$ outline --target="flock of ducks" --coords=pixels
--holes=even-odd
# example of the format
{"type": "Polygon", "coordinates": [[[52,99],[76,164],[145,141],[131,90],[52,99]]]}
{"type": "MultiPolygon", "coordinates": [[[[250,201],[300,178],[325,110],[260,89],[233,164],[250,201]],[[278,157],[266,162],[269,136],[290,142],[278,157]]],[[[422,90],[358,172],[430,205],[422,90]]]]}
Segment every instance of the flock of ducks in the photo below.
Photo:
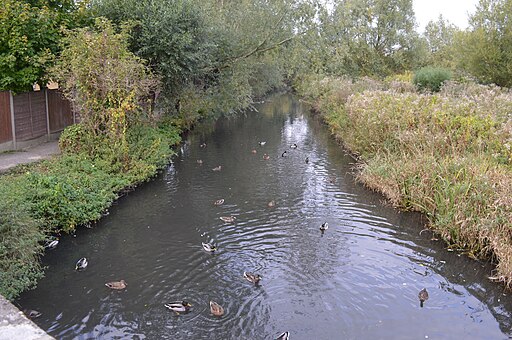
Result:
{"type": "MultiPolygon", "coordinates": [[[[184,313],[188,313],[192,306],[187,300],[165,303],[163,306],[177,314],[184,313]]],[[[219,317],[223,316],[225,312],[223,307],[215,301],[209,301],[211,315],[219,317]]],[[[262,279],[260,274],[244,271],[243,276],[247,281],[257,286],[262,279]]],[[[123,280],[104,283],[105,286],[113,290],[122,290],[126,288],[128,284],[123,280]]],[[[417,294],[420,302],[420,307],[423,307],[424,302],[429,299],[429,295],[425,287],[417,294]]],[[[87,258],[83,257],[76,262],[75,271],[83,271],[88,265],[87,258]]],[[[207,242],[202,242],[202,246],[205,251],[211,253],[217,252],[217,248],[214,244],[207,242]]],[[[56,239],[48,241],[45,245],[45,249],[55,249],[60,241],[56,239]]],[[[234,223],[237,217],[233,216],[221,216],[219,219],[226,223],[234,223]]],[[[34,310],[28,310],[24,313],[30,318],[36,318],[42,314],[34,310]]],[[[291,334],[287,331],[279,335],[275,340],[289,340],[291,334]]],[[[328,223],[324,221],[319,228],[322,234],[329,228],[328,223]]],[[[218,199],[213,204],[217,206],[224,204],[225,199],[218,199]]],[[[270,208],[275,207],[276,203],[273,199],[267,204],[270,208]]],[[[214,171],[221,171],[222,166],[220,165],[212,169],[214,171]]],[[[265,153],[262,158],[265,160],[271,159],[269,155],[265,153]]],[[[292,149],[297,149],[298,145],[295,143],[289,146],[292,149]]],[[[285,150],[280,157],[286,157],[289,153],[285,150]]],[[[257,143],[263,147],[267,142],[261,141],[257,143]]],[[[206,148],[206,143],[201,143],[199,148],[206,148]]],[[[309,157],[305,157],[305,163],[309,164],[309,157]]],[[[197,163],[202,166],[203,161],[199,159],[197,163]]],[[[257,150],[252,150],[252,153],[256,154],[257,150]]],[[[331,178],[330,183],[334,182],[331,178]]]]}

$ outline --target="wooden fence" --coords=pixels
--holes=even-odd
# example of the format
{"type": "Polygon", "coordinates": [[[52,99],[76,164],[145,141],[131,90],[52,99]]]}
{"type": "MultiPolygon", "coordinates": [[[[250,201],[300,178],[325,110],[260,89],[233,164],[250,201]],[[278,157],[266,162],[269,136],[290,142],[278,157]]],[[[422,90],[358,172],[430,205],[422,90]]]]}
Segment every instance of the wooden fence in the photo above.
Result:
{"type": "Polygon", "coordinates": [[[74,116],[70,104],[61,94],[58,90],[42,89],[44,90],[23,93],[15,95],[8,91],[0,92],[0,150],[13,150],[18,149],[45,139],[47,140],[74,122],[74,116]]]}

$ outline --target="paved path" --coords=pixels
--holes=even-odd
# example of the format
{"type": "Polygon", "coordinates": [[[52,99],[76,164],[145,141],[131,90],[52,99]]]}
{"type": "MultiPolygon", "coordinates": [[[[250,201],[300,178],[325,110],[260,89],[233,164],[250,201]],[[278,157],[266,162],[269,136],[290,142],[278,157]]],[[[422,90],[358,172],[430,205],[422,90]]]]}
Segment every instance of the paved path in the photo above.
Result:
{"type": "Polygon", "coordinates": [[[58,146],[58,141],[51,141],[32,147],[20,151],[8,152],[0,153],[0,172],[3,172],[17,165],[22,164],[34,162],[44,159],[50,158],[52,155],[59,154],[60,150],[58,146]]]}
{"type": "Polygon", "coordinates": [[[53,340],[55,339],[47,334],[29,319],[13,305],[0,295],[0,340],[53,340]]]}

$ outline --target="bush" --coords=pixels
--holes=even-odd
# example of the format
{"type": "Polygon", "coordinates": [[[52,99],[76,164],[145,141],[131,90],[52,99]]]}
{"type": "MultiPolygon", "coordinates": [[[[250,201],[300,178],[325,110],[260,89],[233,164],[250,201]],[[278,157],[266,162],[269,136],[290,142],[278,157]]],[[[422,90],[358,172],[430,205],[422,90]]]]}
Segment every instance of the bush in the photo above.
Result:
{"type": "Polygon", "coordinates": [[[439,92],[444,82],[451,79],[451,73],[449,70],[442,68],[424,67],[417,71],[416,72],[413,79],[413,82],[420,91],[439,92]]]}

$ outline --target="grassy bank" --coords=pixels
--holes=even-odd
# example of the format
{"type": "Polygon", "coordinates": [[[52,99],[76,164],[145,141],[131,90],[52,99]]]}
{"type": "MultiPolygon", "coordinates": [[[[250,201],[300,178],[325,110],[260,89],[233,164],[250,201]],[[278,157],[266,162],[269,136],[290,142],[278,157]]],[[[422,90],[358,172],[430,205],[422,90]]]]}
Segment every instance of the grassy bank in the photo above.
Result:
{"type": "Polygon", "coordinates": [[[394,206],[406,210],[420,211],[429,217],[431,227],[454,249],[463,249],[471,257],[492,258],[497,265],[496,279],[512,286],[512,118],[512,94],[508,90],[471,84],[447,84],[439,94],[418,94],[408,83],[394,82],[378,82],[368,79],[353,82],[342,79],[309,79],[298,86],[299,91],[323,116],[335,137],[360,160],[358,179],[368,187],[385,195],[394,206]]]}
{"type": "Polygon", "coordinates": [[[81,130],[79,125],[68,128],[61,137],[60,144],[63,154],[55,159],[17,168],[0,178],[0,294],[11,300],[24,290],[34,287],[43,272],[39,260],[44,251],[44,243],[60,232],[72,232],[78,226],[90,223],[100,219],[103,213],[121,193],[153,177],[159,169],[167,164],[173,152],[171,146],[180,142],[180,127],[168,124],[160,124],[159,126],[143,125],[131,127],[128,132],[128,160],[124,160],[122,164],[109,156],[108,146],[103,150],[96,150],[97,157],[91,158],[88,153],[80,151],[77,135],[81,130]]]}

